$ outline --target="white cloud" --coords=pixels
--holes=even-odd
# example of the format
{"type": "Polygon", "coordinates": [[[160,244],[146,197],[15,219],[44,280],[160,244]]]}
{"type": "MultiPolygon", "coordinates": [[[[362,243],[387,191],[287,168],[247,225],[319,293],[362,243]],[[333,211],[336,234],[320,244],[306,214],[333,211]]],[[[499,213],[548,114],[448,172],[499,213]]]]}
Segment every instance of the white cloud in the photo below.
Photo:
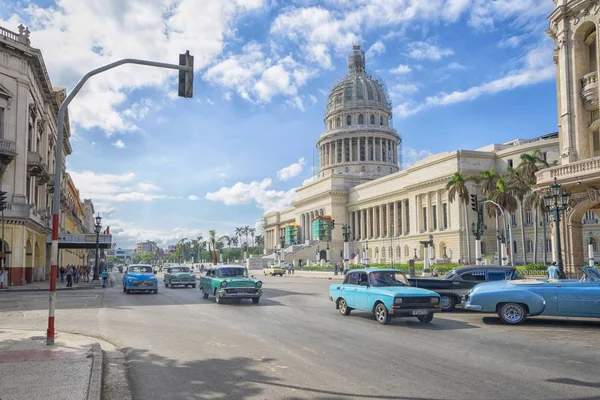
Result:
{"type": "Polygon", "coordinates": [[[424,102],[417,104],[411,102],[407,102],[396,106],[394,110],[396,114],[402,117],[407,117],[431,107],[440,106],[445,106],[466,101],[471,101],[482,96],[501,92],[535,84],[555,78],[555,68],[552,62],[552,45],[545,43],[527,53],[522,61],[523,67],[518,69],[513,70],[504,76],[499,78],[465,90],[461,90],[450,93],[443,93],[433,96],[427,97],[424,102]]]}
{"type": "Polygon", "coordinates": [[[406,74],[411,72],[413,70],[407,65],[401,64],[396,67],[390,70],[390,73],[395,75],[406,74]]]}
{"type": "Polygon", "coordinates": [[[416,93],[420,90],[416,84],[406,83],[402,84],[395,84],[389,88],[389,92],[392,98],[397,100],[402,98],[406,95],[416,93]]]}
{"type": "Polygon", "coordinates": [[[253,181],[249,183],[238,182],[230,187],[221,187],[218,191],[205,194],[207,200],[222,202],[227,205],[233,205],[248,204],[254,201],[258,207],[266,211],[280,210],[289,207],[295,201],[296,195],[295,189],[284,191],[279,191],[271,189],[272,183],[271,179],[267,178],[261,181],[253,181]]]}
{"type": "Polygon", "coordinates": [[[403,168],[407,168],[419,161],[433,154],[428,150],[418,150],[411,148],[402,148],[402,162],[403,168]]]}
{"type": "Polygon", "coordinates": [[[420,60],[428,60],[435,61],[439,60],[443,58],[454,54],[454,50],[447,48],[442,48],[434,44],[420,41],[421,42],[415,42],[409,43],[408,48],[408,56],[415,59],[420,60]]]}
{"type": "Polygon", "coordinates": [[[512,36],[505,38],[503,38],[498,44],[499,47],[504,48],[515,48],[519,46],[522,42],[524,40],[524,36],[520,35],[514,35],[516,36],[512,36]]]}
{"type": "Polygon", "coordinates": [[[82,198],[90,198],[94,201],[107,202],[110,204],[114,202],[125,202],[150,201],[158,199],[167,199],[172,197],[155,192],[161,191],[159,187],[151,183],[145,182],[136,182],[136,176],[134,173],[114,174],[99,174],[89,171],[69,171],[70,174],[76,186],[80,191],[82,198]]]}
{"type": "Polygon", "coordinates": [[[318,101],[317,97],[314,96],[314,95],[310,95],[308,96],[310,100],[313,103],[311,104],[316,104],[318,101]]]}
{"type": "Polygon", "coordinates": [[[467,69],[467,67],[459,63],[455,62],[451,62],[443,69],[448,70],[462,70],[467,69]]]}
{"type": "MultiPolygon", "coordinates": [[[[80,0],[74,1],[60,0],[54,5],[43,7],[30,3],[16,15],[10,16],[10,25],[0,22],[0,24],[9,28],[22,23],[30,27],[32,46],[42,49],[46,65],[53,84],[71,89],[84,74],[93,69],[122,58],[138,58],[157,61],[177,63],[179,53],[188,48],[195,57],[195,69],[203,69],[221,53],[225,41],[235,35],[233,24],[239,17],[259,9],[265,4],[262,0],[234,0],[230,1],[212,0],[149,1],[143,0],[106,0],[99,3],[94,0],[80,0]]],[[[84,129],[99,128],[109,133],[137,130],[135,121],[144,116],[143,105],[138,110],[129,108],[120,110],[130,92],[135,89],[153,87],[174,92],[177,79],[175,71],[142,66],[122,66],[89,79],[84,88],[69,107],[71,121],[84,129]]]]}
{"type": "Polygon", "coordinates": [[[119,149],[122,149],[126,147],[126,146],[122,139],[121,141],[120,139],[112,143],[112,145],[119,149]]]}
{"type": "Polygon", "coordinates": [[[297,162],[290,165],[281,169],[277,173],[277,177],[282,181],[286,181],[299,175],[302,173],[305,162],[305,158],[300,158],[297,162]]]}
{"type": "Polygon", "coordinates": [[[189,195],[188,198],[188,200],[193,201],[195,201],[199,200],[199,196],[195,195],[189,195]]]}
{"type": "Polygon", "coordinates": [[[374,43],[374,44],[370,46],[366,53],[367,56],[374,56],[379,55],[385,53],[386,48],[383,42],[379,40],[374,43]]]}

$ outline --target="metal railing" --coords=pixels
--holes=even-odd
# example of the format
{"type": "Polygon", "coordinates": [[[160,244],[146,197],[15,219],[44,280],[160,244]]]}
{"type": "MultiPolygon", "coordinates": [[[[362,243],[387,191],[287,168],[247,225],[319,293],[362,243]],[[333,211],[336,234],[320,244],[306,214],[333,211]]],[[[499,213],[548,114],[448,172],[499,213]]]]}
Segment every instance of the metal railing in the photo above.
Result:
{"type": "Polygon", "coordinates": [[[22,25],[20,25],[19,28],[20,33],[14,32],[0,26],[0,38],[3,38],[12,40],[26,45],[30,45],[29,34],[30,34],[29,30],[22,25]]]}
{"type": "Polygon", "coordinates": [[[17,154],[16,149],[16,143],[13,141],[5,139],[0,139],[0,152],[7,152],[15,155],[17,154]]]}
{"type": "Polygon", "coordinates": [[[600,157],[596,157],[562,165],[543,169],[536,174],[538,183],[552,180],[556,177],[557,179],[584,174],[595,173],[600,172],[600,157]]]}

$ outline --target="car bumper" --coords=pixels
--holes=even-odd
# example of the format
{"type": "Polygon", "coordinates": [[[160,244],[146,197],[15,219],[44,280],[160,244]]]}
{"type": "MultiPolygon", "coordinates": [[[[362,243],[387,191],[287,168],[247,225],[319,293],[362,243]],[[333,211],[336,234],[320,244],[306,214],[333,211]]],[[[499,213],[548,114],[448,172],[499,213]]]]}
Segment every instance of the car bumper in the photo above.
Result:
{"type": "Polygon", "coordinates": [[[395,308],[393,307],[388,309],[388,314],[396,316],[411,316],[428,315],[426,314],[441,312],[441,309],[438,307],[423,308],[413,309],[409,309],[395,308]]]}
{"type": "Polygon", "coordinates": [[[196,284],[196,281],[194,280],[189,280],[184,281],[180,280],[172,280],[168,282],[170,283],[168,284],[175,285],[187,285],[196,284]]]}
{"type": "Polygon", "coordinates": [[[476,311],[480,311],[484,308],[482,307],[484,306],[472,304],[471,303],[468,299],[467,301],[463,295],[462,301],[463,303],[463,309],[467,310],[476,311]]]}
{"type": "Polygon", "coordinates": [[[126,286],[126,289],[133,291],[153,291],[158,289],[158,286],[126,286]]]}
{"type": "Polygon", "coordinates": [[[256,291],[252,292],[240,292],[228,291],[225,289],[221,289],[218,291],[218,295],[222,298],[226,298],[224,299],[231,298],[245,299],[256,298],[261,297],[262,293],[262,289],[256,289],[256,291]]]}

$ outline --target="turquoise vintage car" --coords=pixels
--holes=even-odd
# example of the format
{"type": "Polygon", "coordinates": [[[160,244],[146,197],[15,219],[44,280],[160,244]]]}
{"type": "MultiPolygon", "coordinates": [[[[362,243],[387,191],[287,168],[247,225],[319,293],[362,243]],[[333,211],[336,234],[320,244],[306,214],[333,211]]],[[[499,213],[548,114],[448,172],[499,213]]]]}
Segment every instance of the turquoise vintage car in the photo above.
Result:
{"type": "Polygon", "coordinates": [[[152,292],[157,295],[158,291],[158,281],[154,273],[151,265],[143,264],[130,264],[127,270],[123,277],[123,292],[128,294],[133,291],[141,291],[152,292]]]}
{"type": "Polygon", "coordinates": [[[490,313],[497,313],[503,323],[515,325],[523,323],[528,316],[539,316],[600,317],[600,273],[596,267],[582,267],[583,277],[579,280],[540,279],[536,280],[528,279],[484,283],[477,285],[467,293],[464,299],[464,309],[490,313]]]}
{"type": "Polygon", "coordinates": [[[428,323],[432,321],[434,313],[440,312],[440,295],[435,292],[410,286],[405,276],[402,272],[392,269],[367,268],[349,271],[346,276],[343,283],[334,284],[330,285],[330,300],[334,302],[341,315],[349,315],[352,310],[373,312],[375,319],[381,324],[389,324],[391,317],[417,317],[421,323],[428,323]]]}
{"type": "Polygon", "coordinates": [[[208,299],[209,295],[214,295],[216,299],[216,304],[221,304],[224,299],[252,299],[253,303],[258,303],[262,294],[262,281],[249,278],[246,268],[240,266],[230,265],[223,265],[209,268],[204,276],[200,277],[199,288],[204,299],[208,299]]]}
{"type": "Polygon", "coordinates": [[[189,267],[185,266],[173,266],[167,268],[163,278],[165,286],[166,287],[174,288],[176,286],[180,286],[196,288],[196,278],[194,274],[189,267]]]}

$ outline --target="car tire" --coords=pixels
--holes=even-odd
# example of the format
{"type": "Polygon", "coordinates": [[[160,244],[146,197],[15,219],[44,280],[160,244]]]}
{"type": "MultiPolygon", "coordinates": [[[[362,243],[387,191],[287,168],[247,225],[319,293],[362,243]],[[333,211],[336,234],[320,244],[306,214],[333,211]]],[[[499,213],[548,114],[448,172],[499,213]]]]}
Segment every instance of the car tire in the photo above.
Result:
{"type": "Polygon", "coordinates": [[[391,318],[389,314],[387,309],[383,303],[380,302],[375,305],[374,310],[374,314],[376,321],[383,325],[387,325],[390,322],[391,318]]]}
{"type": "Polygon", "coordinates": [[[430,323],[433,319],[433,313],[428,313],[430,314],[419,316],[417,317],[420,322],[423,323],[430,323]]]}
{"type": "Polygon", "coordinates": [[[349,315],[351,311],[346,302],[345,299],[341,298],[338,301],[338,309],[340,313],[341,314],[345,316],[349,315]]]}
{"type": "Polygon", "coordinates": [[[188,285],[184,285],[184,288],[188,288],[188,285]]]}
{"type": "Polygon", "coordinates": [[[195,283],[194,285],[193,283],[192,288],[195,289],[196,287],[195,283]]]}
{"type": "Polygon", "coordinates": [[[204,299],[208,299],[209,297],[209,293],[205,292],[203,288],[201,287],[200,286],[200,290],[202,294],[202,298],[204,299]]]}
{"type": "Polygon", "coordinates": [[[158,289],[154,289],[153,292],[153,294],[158,294],[158,289]]]}
{"type": "Polygon", "coordinates": [[[215,296],[215,300],[216,304],[222,304],[223,300],[223,299],[220,295],[216,294],[215,296]]]}
{"type": "Polygon", "coordinates": [[[130,294],[131,293],[130,289],[126,289],[126,294],[130,294]]]}
{"type": "Polygon", "coordinates": [[[497,312],[500,319],[503,323],[510,325],[520,325],[526,320],[527,316],[527,311],[526,307],[522,304],[518,303],[505,303],[498,305],[498,310],[497,312]]]}
{"type": "Polygon", "coordinates": [[[258,304],[260,300],[260,297],[254,297],[256,298],[252,298],[252,302],[255,304],[258,304]]]}
{"type": "Polygon", "coordinates": [[[450,295],[441,295],[440,302],[440,306],[442,311],[444,312],[448,312],[453,311],[456,305],[456,299],[454,296],[450,295]]]}

